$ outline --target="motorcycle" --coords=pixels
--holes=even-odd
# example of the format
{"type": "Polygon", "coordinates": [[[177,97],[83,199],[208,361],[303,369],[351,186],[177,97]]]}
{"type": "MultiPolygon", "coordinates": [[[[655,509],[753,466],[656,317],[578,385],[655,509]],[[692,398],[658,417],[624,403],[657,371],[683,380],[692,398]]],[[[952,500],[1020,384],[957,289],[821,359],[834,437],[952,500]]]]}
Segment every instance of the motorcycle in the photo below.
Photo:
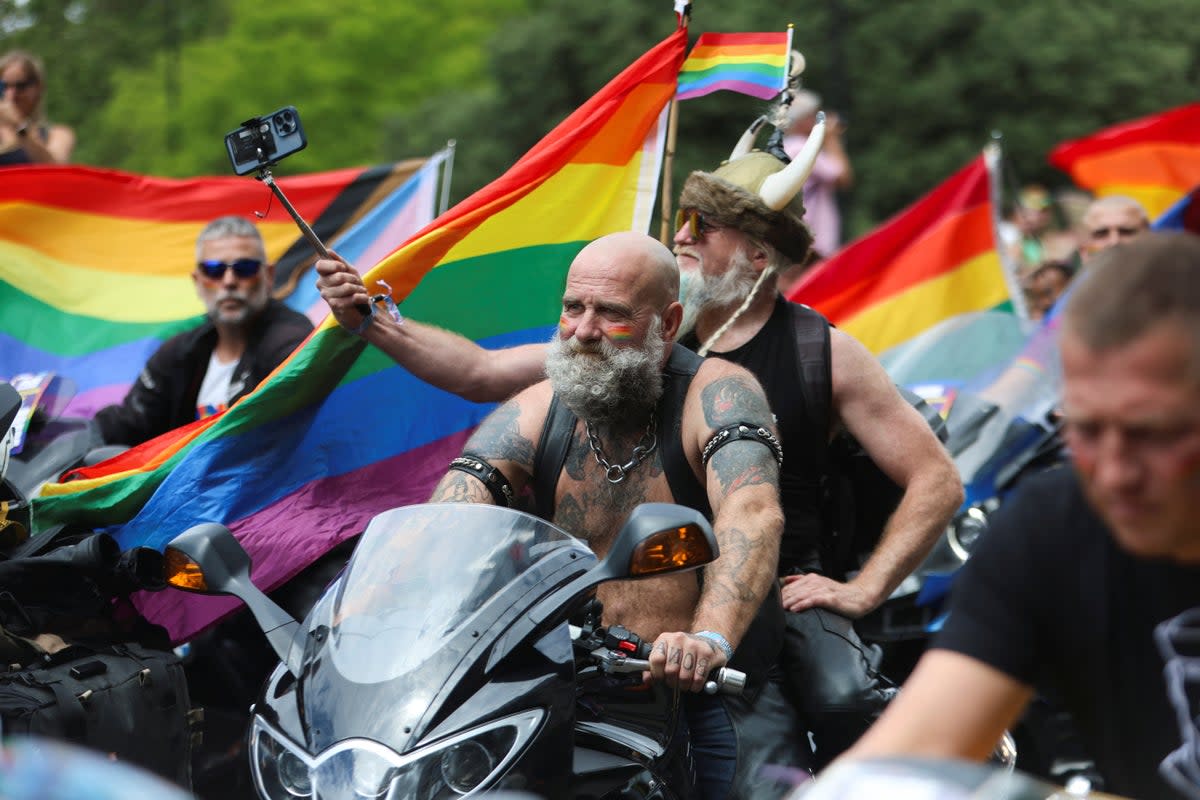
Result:
{"type": "MultiPolygon", "coordinates": [[[[647,645],[619,626],[603,627],[592,591],[604,581],[646,578],[700,567],[718,557],[717,543],[708,522],[694,510],[667,504],[644,504],[633,511],[603,559],[560,528],[522,512],[480,504],[429,504],[390,509],[371,520],[343,573],[326,589],[301,624],[251,584],[249,558],[227,529],[215,524],[200,525],[175,538],[166,549],[168,583],[187,590],[235,595],[245,603],[280,659],[254,706],[248,740],[255,788],[263,798],[415,797],[433,800],[501,791],[531,792],[546,797],[677,798],[691,796],[694,774],[678,693],[642,681],[649,666],[647,645]]],[[[711,675],[705,691],[739,692],[745,675],[724,668],[711,675]]]]}
{"type": "MultiPolygon", "coordinates": [[[[900,585],[886,603],[858,624],[863,639],[886,643],[885,673],[901,679],[908,674],[929,638],[945,621],[944,603],[953,580],[986,530],[991,517],[1020,482],[1034,473],[1066,463],[1059,411],[1062,383],[1056,348],[1056,323],[1028,329],[1027,324],[1008,312],[967,313],[946,321],[881,359],[893,380],[926,399],[944,415],[949,434],[946,443],[964,484],[965,500],[948,527],[920,567],[900,585]]],[[[1053,699],[1038,694],[1013,734],[1021,768],[1062,783],[1077,775],[1099,786],[1102,782],[1090,759],[1081,751],[1071,722],[1053,699]]]]}
{"type": "MultiPolygon", "coordinates": [[[[966,499],[921,566],[902,582],[883,605],[857,625],[864,638],[885,643],[913,643],[918,651],[943,622],[943,603],[952,580],[987,527],[988,519],[1023,477],[1062,462],[1064,457],[1057,407],[1061,393],[1061,379],[1054,351],[1054,329],[1043,326],[1030,333],[1022,320],[1007,312],[986,311],[959,315],[931,329],[880,358],[895,383],[922,397],[945,418],[948,435],[945,443],[962,479],[966,499]]],[[[908,674],[904,668],[893,670],[900,675],[908,674]]]]}
{"type": "Polygon", "coordinates": [[[75,395],[75,384],[71,379],[49,372],[13,376],[9,383],[21,397],[21,407],[12,424],[11,454],[7,478],[13,491],[24,498],[36,497],[44,483],[60,481],[66,472],[77,467],[96,464],[125,450],[125,446],[105,446],[87,418],[67,417],[63,413],[75,395]]]}

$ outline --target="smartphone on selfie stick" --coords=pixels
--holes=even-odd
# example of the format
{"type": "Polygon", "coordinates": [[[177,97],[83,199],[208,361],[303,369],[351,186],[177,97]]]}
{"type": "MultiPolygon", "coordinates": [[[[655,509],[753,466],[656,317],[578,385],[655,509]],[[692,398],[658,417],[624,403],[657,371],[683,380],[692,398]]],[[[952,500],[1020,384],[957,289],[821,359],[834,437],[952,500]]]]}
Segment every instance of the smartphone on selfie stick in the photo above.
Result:
{"type": "Polygon", "coordinates": [[[284,158],[305,148],[307,143],[298,111],[294,106],[287,106],[267,115],[246,120],[240,127],[225,136],[225,145],[235,173],[240,176],[258,171],[257,178],[270,188],[292,217],[305,237],[321,257],[328,258],[329,252],[317,235],[292,205],[273,179],[270,168],[284,158]]]}
{"type": "MultiPolygon", "coordinates": [[[[269,114],[247,120],[239,128],[225,135],[225,145],[235,173],[240,176],[257,172],[256,178],[268,186],[291,216],[306,239],[322,258],[331,258],[330,253],[318,236],[293,206],[273,178],[270,168],[284,158],[305,148],[307,141],[297,109],[289,105],[269,114]]],[[[372,309],[366,304],[357,304],[357,308],[366,317],[372,309]]]]}

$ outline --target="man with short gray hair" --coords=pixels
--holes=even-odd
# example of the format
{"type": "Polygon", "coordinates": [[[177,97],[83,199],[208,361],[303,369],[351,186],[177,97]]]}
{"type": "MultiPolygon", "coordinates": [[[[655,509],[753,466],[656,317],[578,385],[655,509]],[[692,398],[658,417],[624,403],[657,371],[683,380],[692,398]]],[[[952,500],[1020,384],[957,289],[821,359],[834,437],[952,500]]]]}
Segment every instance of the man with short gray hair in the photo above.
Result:
{"type": "Polygon", "coordinates": [[[227,216],[211,221],[199,234],[196,245],[196,264],[192,277],[198,296],[206,307],[207,319],[202,325],[169,338],[151,357],[122,402],[99,411],[94,419],[105,444],[135,445],[190,422],[221,412],[255,387],[304,340],[313,327],[307,318],[270,298],[275,266],[268,261],[261,235],[253,223],[241,217],[227,216]]]}

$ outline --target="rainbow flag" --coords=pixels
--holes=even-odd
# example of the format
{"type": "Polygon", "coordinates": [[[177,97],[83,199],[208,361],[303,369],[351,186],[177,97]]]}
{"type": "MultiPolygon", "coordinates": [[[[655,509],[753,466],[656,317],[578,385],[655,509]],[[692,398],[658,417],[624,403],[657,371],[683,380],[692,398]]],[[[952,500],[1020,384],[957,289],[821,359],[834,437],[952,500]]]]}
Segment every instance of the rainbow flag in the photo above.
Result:
{"type": "MultiPolygon", "coordinates": [[[[312,251],[282,207],[262,184],[249,178],[223,177],[171,180],[77,166],[7,168],[0,183],[0,376],[52,370],[75,381],[77,393],[66,413],[82,417],[121,399],[149,356],[170,335],[198,324],[204,311],[192,284],[196,237],[206,222],[220,215],[271,211],[259,224],[270,258],[277,260],[277,283],[286,284],[296,267],[312,259],[312,251]]],[[[423,163],[423,159],[398,164],[279,178],[278,183],[320,236],[333,238],[404,181],[423,163]]]]}
{"type": "Polygon", "coordinates": [[[788,298],[814,307],[877,354],[907,340],[944,319],[965,312],[995,308],[1010,300],[1000,260],[994,241],[992,207],[989,197],[989,175],[982,155],[923,197],[875,230],[848,245],[809,272],[791,290],[788,298]]]}
{"type": "Polygon", "coordinates": [[[1059,144],[1050,153],[1049,162],[1069,174],[1076,184],[1098,196],[1117,194],[1133,197],[1145,206],[1151,219],[1155,219],[1200,183],[1200,103],[1192,103],[1162,113],[1144,117],[1107,128],[1091,135],[1059,144]]]}
{"type": "MultiPolygon", "coordinates": [[[[375,264],[431,222],[436,215],[438,181],[450,154],[448,149],[433,155],[406,181],[327,245],[350,263],[375,264]]],[[[321,322],[328,313],[328,307],[320,297],[312,272],[306,270],[287,295],[285,302],[291,308],[307,315],[314,324],[321,322]]]]}
{"type": "Polygon", "coordinates": [[[1193,189],[1168,209],[1152,223],[1151,228],[1155,230],[1186,230],[1200,235],[1200,187],[1193,189]]]}
{"type": "MultiPolygon", "coordinates": [[[[361,531],[373,515],[399,505],[424,501],[474,428],[491,409],[429,387],[329,318],[272,375],[226,412],[169,433],[82,474],[82,480],[50,486],[33,505],[34,525],[39,531],[60,522],[109,527],[123,547],[161,547],[176,534],[201,521],[229,524],[255,560],[254,578],[261,587],[274,588],[341,541],[361,531]]],[[[631,65],[547,135],[502,176],[438,218],[364,276],[369,287],[377,279],[387,280],[406,315],[453,329],[489,347],[548,340],[559,318],[562,283],[571,259],[589,240],[612,231],[648,228],[653,212],[669,105],[686,44],[686,30],[681,27],[631,65]]],[[[161,592],[140,601],[146,614],[182,640],[234,607],[232,600],[161,592]]]]}
{"type": "Polygon", "coordinates": [[[719,90],[731,90],[770,101],[787,86],[787,66],[790,47],[790,32],[767,33],[705,33],[700,36],[680,70],[676,99],[681,100],[703,96],[719,90]]]}

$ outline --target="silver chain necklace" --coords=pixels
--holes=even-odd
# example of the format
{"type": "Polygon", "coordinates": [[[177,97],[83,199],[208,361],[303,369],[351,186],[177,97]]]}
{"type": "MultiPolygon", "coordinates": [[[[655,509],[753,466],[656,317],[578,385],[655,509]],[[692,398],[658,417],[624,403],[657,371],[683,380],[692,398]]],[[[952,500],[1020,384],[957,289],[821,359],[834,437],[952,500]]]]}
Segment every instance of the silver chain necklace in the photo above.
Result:
{"type": "Polygon", "coordinates": [[[607,480],[612,484],[618,484],[624,480],[630,472],[655,450],[657,444],[656,435],[656,414],[652,410],[649,424],[639,443],[634,447],[631,458],[626,464],[610,464],[603,454],[601,442],[589,422],[585,421],[585,427],[591,449],[597,463],[605,470],[607,480]]]}

